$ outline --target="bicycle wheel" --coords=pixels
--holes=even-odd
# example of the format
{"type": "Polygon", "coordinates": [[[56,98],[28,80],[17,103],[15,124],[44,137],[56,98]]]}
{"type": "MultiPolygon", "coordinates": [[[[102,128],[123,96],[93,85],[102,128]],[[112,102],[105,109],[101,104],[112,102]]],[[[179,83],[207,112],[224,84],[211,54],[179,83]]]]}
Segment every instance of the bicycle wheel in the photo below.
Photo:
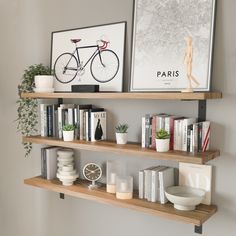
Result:
{"type": "Polygon", "coordinates": [[[110,81],[115,77],[118,72],[119,68],[119,59],[115,52],[111,51],[113,50],[105,49],[107,50],[103,50],[97,53],[93,58],[90,65],[90,70],[92,75],[95,80],[101,83],[105,83],[110,81]],[[101,55],[101,59],[100,57],[101,55]]]}
{"type": "Polygon", "coordinates": [[[63,53],[57,58],[54,64],[54,73],[56,78],[59,82],[64,84],[66,83],[70,83],[76,76],[78,71],[78,67],[79,67],[78,61],[74,55],[70,53],[63,53]]]}

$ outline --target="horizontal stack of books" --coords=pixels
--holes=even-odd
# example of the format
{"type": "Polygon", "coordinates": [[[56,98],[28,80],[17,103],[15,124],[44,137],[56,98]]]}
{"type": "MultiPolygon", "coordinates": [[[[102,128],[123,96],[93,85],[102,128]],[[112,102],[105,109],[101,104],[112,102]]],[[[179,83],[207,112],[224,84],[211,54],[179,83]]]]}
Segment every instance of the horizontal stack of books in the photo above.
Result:
{"type": "Polygon", "coordinates": [[[190,152],[204,152],[209,150],[210,134],[210,121],[201,122],[197,122],[197,118],[193,118],[178,116],[171,115],[160,113],[162,114],[146,114],[142,119],[142,148],[149,148],[156,149],[156,144],[155,140],[156,136],[156,132],[162,129],[166,130],[170,135],[170,150],[176,150],[190,152]]]}
{"type": "Polygon", "coordinates": [[[67,104],[54,105],[48,104],[40,104],[40,126],[41,136],[46,137],[56,137],[62,140],[62,129],[65,124],[70,124],[75,126],[75,137],[76,139],[89,141],[104,140],[106,139],[106,118],[107,114],[104,108],[97,108],[90,104],[85,105],[67,104]]]}
{"type": "Polygon", "coordinates": [[[175,185],[174,174],[174,168],[162,166],[154,166],[149,168],[147,168],[139,171],[139,198],[141,199],[145,199],[152,202],[161,202],[159,203],[164,204],[168,201],[165,195],[165,189],[170,186],[174,186],[175,185]]]}

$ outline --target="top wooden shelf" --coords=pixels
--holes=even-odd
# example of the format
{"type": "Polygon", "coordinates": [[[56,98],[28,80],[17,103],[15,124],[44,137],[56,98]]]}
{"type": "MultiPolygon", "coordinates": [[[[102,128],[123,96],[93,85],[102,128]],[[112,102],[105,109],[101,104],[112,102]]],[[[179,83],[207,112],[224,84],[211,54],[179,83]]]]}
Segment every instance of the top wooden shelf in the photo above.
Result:
{"type": "Polygon", "coordinates": [[[154,100],[198,100],[217,99],[221,99],[222,97],[222,93],[220,92],[196,92],[192,93],[170,92],[164,92],[148,93],[120,92],[122,93],[116,92],[113,93],[109,92],[85,93],[72,93],[70,92],[66,93],[62,93],[56,92],[54,93],[22,93],[20,98],[67,98],[74,99],[78,98],[85,99],[115,99],[120,100],[131,99],[154,100]]]}

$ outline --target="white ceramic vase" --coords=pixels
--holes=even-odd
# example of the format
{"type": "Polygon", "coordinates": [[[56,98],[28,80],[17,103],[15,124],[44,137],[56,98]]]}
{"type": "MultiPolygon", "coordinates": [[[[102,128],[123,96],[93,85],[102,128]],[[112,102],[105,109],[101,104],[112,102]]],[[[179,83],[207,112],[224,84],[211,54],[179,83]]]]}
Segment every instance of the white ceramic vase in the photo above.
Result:
{"type": "Polygon", "coordinates": [[[63,131],[63,140],[66,141],[73,141],[74,139],[74,130],[72,131],[63,131]]]}
{"type": "Polygon", "coordinates": [[[156,151],[159,152],[165,152],[169,151],[170,139],[156,139],[156,151]]]}
{"type": "Polygon", "coordinates": [[[127,144],[128,136],[128,134],[126,133],[116,133],[116,138],[117,144],[127,144]]]}
{"type": "Polygon", "coordinates": [[[35,85],[36,88],[39,89],[52,89],[53,87],[53,76],[51,75],[38,75],[34,77],[35,85]]]}

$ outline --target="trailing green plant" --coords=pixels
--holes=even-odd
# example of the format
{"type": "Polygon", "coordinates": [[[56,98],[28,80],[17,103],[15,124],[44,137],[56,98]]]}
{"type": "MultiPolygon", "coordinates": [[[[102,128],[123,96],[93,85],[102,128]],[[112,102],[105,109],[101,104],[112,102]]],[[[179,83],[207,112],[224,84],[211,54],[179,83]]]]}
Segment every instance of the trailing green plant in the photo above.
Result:
{"type": "Polygon", "coordinates": [[[116,131],[116,133],[127,133],[128,128],[129,128],[128,124],[119,124],[119,125],[115,127],[116,131]]]}
{"type": "Polygon", "coordinates": [[[170,137],[169,133],[165,130],[164,129],[160,129],[157,133],[156,131],[156,139],[169,139],[170,137]]]}
{"type": "MultiPolygon", "coordinates": [[[[21,98],[21,93],[28,93],[33,92],[34,82],[34,76],[39,75],[48,75],[52,74],[50,68],[41,64],[37,64],[35,65],[29,66],[24,72],[20,85],[18,85],[18,94],[20,98],[17,101],[18,108],[17,109],[18,116],[16,121],[18,122],[17,127],[17,131],[22,132],[20,133],[24,136],[29,136],[35,134],[38,130],[37,131],[38,117],[38,103],[36,99],[26,98],[21,98]]],[[[32,149],[32,143],[24,143],[25,155],[25,157],[28,157],[32,149]]]]}
{"type": "Polygon", "coordinates": [[[75,130],[75,126],[70,124],[65,124],[67,125],[64,125],[62,129],[64,130],[62,131],[71,131],[75,130]]]}

